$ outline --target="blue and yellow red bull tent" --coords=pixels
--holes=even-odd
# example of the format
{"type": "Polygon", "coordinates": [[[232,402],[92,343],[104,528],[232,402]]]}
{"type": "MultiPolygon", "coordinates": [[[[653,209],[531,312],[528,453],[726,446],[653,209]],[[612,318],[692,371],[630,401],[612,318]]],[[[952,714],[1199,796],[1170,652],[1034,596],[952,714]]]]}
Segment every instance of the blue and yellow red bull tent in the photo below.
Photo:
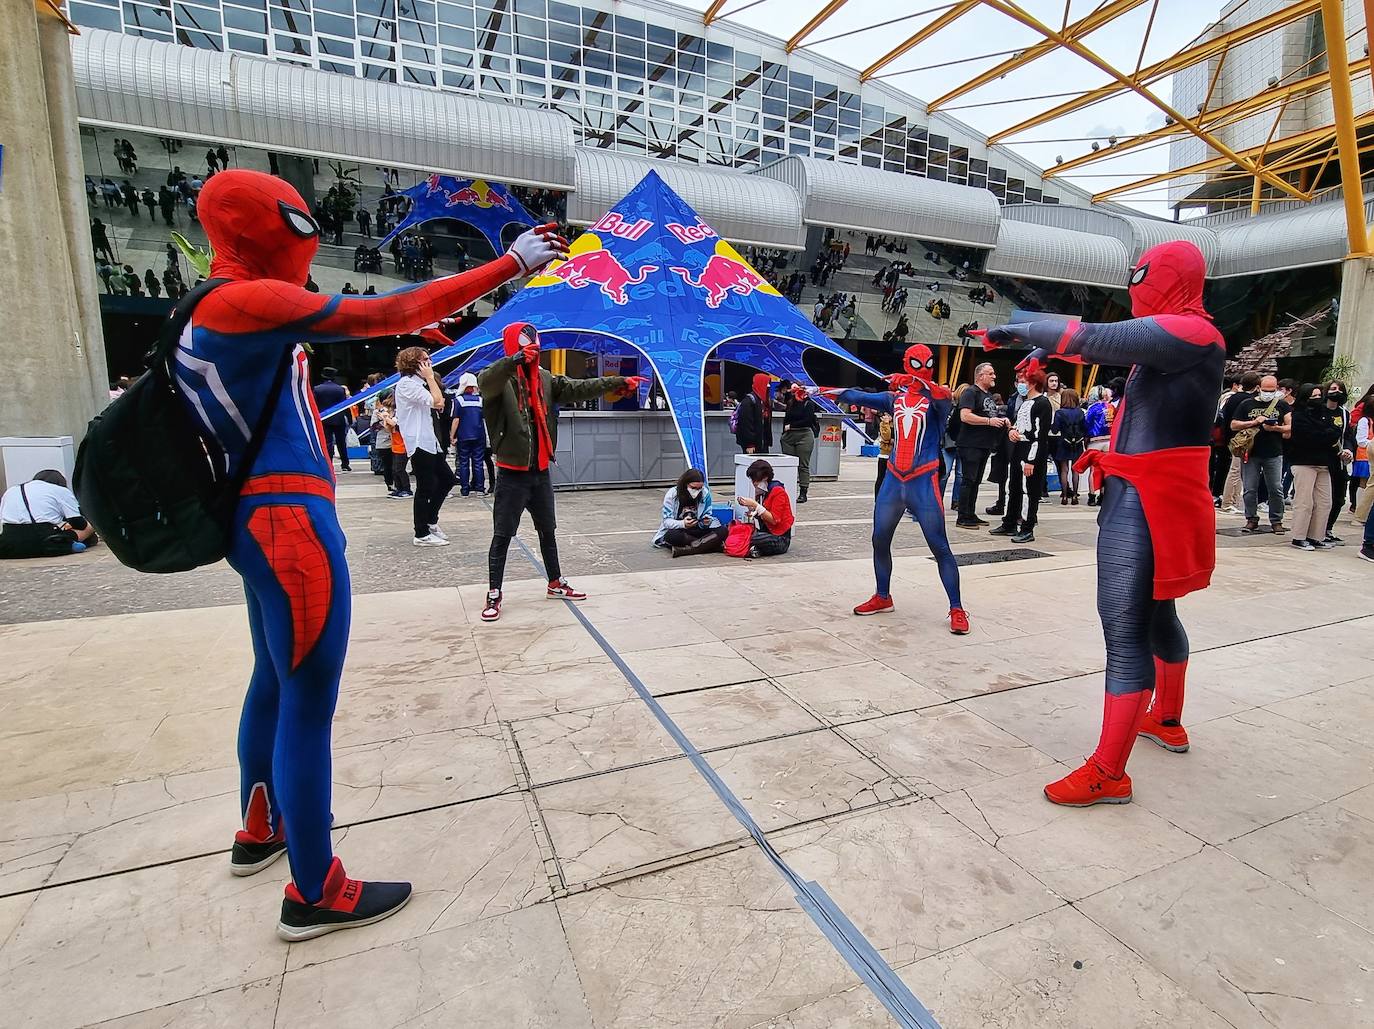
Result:
{"type": "Polygon", "coordinates": [[[506,249],[500,233],[508,224],[532,227],[536,221],[505,185],[480,180],[458,179],[449,176],[431,175],[425,181],[398,194],[410,199],[409,209],[399,223],[377,246],[383,249],[397,236],[430,221],[449,219],[469,224],[484,236],[498,255],[506,249]]]}
{"type": "MultiPolygon", "coordinates": [[[[707,360],[730,360],[807,385],[813,384],[802,362],[807,348],[818,348],[877,377],[881,375],[818,330],[651,170],[623,199],[572,243],[568,258],[549,267],[475,330],[432,355],[435,365],[469,355],[445,380],[454,382],[461,371],[481,367],[502,356],[501,331],[512,322],[529,322],[539,329],[543,350],[572,349],[602,354],[641,354],[662,385],[688,464],[706,469],[704,382],[707,360]]],[[[349,403],[388,386],[392,377],[349,403]]]]}

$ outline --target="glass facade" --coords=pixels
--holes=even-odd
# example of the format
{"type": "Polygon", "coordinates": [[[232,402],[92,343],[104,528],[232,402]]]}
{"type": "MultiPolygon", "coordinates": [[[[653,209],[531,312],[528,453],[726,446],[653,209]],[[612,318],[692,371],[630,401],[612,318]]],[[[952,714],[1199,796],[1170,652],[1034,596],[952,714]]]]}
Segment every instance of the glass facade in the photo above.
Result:
{"type": "Polygon", "coordinates": [[[69,0],[74,22],[193,46],[267,56],[341,74],[420,85],[561,111],[572,120],[580,144],[681,161],[749,168],[795,154],[833,160],[989,189],[1004,203],[1058,203],[1026,169],[997,167],[980,141],[952,139],[947,128],[935,132],[918,101],[901,103],[890,90],[862,87],[855,73],[834,67],[824,75],[802,70],[780,45],[723,24],[702,28],[698,13],[665,5],[571,4],[548,0],[122,0],[69,0]]]}

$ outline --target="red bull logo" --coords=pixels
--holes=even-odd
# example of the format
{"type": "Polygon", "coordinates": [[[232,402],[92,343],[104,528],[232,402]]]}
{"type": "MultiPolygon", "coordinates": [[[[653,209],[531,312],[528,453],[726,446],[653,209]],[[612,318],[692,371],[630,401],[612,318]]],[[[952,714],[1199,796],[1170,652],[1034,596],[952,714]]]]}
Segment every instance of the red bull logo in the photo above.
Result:
{"type": "Polygon", "coordinates": [[[431,196],[443,189],[442,178],[439,174],[431,174],[426,181],[426,197],[431,196]]]}
{"type": "Polygon", "coordinates": [[[711,256],[699,276],[694,278],[688,269],[675,266],[668,268],[694,289],[706,290],[706,305],[713,309],[718,308],[728,294],[733,293],[740,296],[746,296],[758,290],[771,288],[766,281],[746,264],[719,253],[711,256]]]}
{"type": "Polygon", "coordinates": [[[481,180],[475,180],[471,184],[446,194],[445,208],[460,205],[470,205],[485,209],[499,207],[509,212],[514,210],[509,198],[501,194],[481,180]]]}
{"type": "Polygon", "coordinates": [[[571,255],[568,259],[543,273],[540,278],[558,279],[575,289],[596,285],[603,295],[618,305],[625,305],[629,301],[628,286],[644,283],[650,273],[658,269],[657,265],[641,265],[634,276],[606,249],[595,249],[571,255]]]}

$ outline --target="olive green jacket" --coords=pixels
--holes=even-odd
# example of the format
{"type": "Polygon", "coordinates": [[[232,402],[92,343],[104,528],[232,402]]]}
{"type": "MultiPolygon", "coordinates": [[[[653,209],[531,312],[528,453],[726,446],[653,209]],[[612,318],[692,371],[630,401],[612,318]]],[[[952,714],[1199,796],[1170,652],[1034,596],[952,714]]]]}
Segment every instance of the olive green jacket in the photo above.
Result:
{"type": "MultiPolygon", "coordinates": [[[[478,375],[478,385],[483,404],[483,415],[494,460],[498,464],[514,468],[528,468],[531,462],[532,426],[525,377],[515,374],[522,360],[519,354],[495,361],[478,375]]],[[[625,377],[613,376],[583,380],[553,375],[541,367],[540,376],[551,447],[557,451],[557,405],[593,399],[623,388],[626,382],[625,377]]]]}

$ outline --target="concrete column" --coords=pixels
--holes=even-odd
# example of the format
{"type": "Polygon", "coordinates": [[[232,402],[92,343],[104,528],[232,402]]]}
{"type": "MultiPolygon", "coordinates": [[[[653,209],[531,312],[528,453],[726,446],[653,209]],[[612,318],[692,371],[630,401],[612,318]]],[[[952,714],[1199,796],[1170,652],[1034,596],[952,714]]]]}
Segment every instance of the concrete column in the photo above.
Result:
{"type": "Polygon", "coordinates": [[[296,188],[310,209],[314,209],[316,199],[314,166],[312,158],[283,154],[277,154],[277,163],[280,177],[296,188]]]}
{"type": "MultiPolygon", "coordinates": [[[[81,436],[98,406],[92,386],[92,354],[73,287],[75,279],[63,194],[85,203],[81,175],[69,181],[56,162],[38,20],[55,18],[48,10],[37,10],[31,0],[0,0],[0,39],[4,40],[4,59],[0,61],[0,141],[4,146],[4,166],[0,189],[0,276],[6,299],[0,333],[0,436],[81,436]]],[[[84,274],[91,274],[88,243],[84,274]]],[[[103,350],[98,331],[92,343],[103,350]]]]}
{"type": "Polygon", "coordinates": [[[1374,380],[1374,257],[1350,257],[1343,262],[1339,313],[1335,351],[1337,358],[1348,358],[1354,362],[1356,369],[1349,384],[1352,396],[1359,396],[1374,380]]]}
{"type": "Polygon", "coordinates": [[[73,285],[91,394],[97,411],[108,401],[109,372],[104,349],[98,282],[89,227],[90,221],[89,207],[84,191],[84,170],[69,33],[60,19],[40,12],[38,22],[45,89],[55,171],[60,188],[58,197],[69,256],[73,269],[73,285]]]}

